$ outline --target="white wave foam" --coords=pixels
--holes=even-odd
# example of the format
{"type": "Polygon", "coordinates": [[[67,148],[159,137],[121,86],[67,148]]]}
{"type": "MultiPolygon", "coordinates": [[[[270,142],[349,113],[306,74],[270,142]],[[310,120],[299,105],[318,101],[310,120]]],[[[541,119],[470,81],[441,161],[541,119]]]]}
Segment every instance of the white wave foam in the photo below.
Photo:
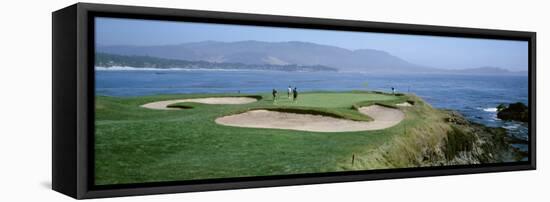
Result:
{"type": "Polygon", "coordinates": [[[507,126],[503,126],[503,128],[510,130],[516,129],[520,126],[518,125],[509,125],[507,126]]]}
{"type": "Polygon", "coordinates": [[[484,108],[483,111],[488,112],[497,112],[497,108],[484,108]]]}

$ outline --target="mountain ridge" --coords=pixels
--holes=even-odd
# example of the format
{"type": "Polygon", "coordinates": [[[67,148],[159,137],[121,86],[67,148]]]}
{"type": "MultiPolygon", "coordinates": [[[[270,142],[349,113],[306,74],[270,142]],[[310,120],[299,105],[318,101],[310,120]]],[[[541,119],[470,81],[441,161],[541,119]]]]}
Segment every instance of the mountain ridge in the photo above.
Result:
{"type": "Polygon", "coordinates": [[[496,67],[489,68],[485,67],[476,68],[447,70],[414,64],[385,51],[373,49],[363,49],[351,50],[334,46],[301,41],[269,42],[252,40],[231,42],[210,41],[205,41],[184,43],[169,45],[143,46],[116,45],[112,46],[97,46],[97,51],[105,53],[130,56],[144,56],[191,61],[204,61],[214,63],[239,63],[249,65],[287,65],[310,66],[319,65],[334,68],[344,72],[402,73],[443,73],[466,74],[510,74],[511,72],[505,69],[496,67]]]}

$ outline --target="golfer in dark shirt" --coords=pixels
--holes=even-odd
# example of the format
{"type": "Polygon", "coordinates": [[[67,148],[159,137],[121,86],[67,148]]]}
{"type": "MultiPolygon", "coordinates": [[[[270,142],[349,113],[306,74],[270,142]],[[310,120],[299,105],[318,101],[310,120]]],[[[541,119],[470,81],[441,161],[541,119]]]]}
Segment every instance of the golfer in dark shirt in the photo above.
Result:
{"type": "Polygon", "coordinates": [[[298,92],[296,86],[293,90],[293,101],[296,101],[297,100],[298,92]]]}
{"type": "Polygon", "coordinates": [[[276,100],[277,92],[274,88],[272,92],[273,98],[273,102],[277,101],[276,100]]]}

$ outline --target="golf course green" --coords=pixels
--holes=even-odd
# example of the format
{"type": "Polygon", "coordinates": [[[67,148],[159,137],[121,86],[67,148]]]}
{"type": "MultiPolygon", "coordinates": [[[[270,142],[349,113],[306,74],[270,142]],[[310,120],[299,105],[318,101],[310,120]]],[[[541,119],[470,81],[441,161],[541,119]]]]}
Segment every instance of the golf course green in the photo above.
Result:
{"type": "MultiPolygon", "coordinates": [[[[435,109],[414,95],[395,95],[376,92],[354,91],[350,92],[302,92],[297,101],[287,98],[285,93],[273,101],[272,94],[193,94],[132,97],[115,97],[97,96],[95,107],[95,185],[173,181],[312,173],[426,166],[434,164],[452,164],[461,152],[474,152],[478,139],[497,137],[491,134],[484,138],[469,132],[474,128],[483,126],[457,123],[463,118],[447,111],[435,109]],[[262,110],[322,116],[368,123],[374,119],[358,110],[373,105],[400,110],[405,116],[395,125],[379,130],[344,132],[317,132],[271,128],[236,127],[217,124],[215,119],[256,110],[262,110]],[[256,99],[242,104],[205,104],[192,100],[197,99],[224,97],[256,99]],[[174,100],[161,103],[172,110],[162,110],[148,107],[151,103],[174,100]],[[410,103],[405,107],[401,103],[410,103]]],[[[492,162],[494,154],[470,157],[472,162],[492,162]]],[[[492,145],[481,145],[486,148],[492,145]]]]}

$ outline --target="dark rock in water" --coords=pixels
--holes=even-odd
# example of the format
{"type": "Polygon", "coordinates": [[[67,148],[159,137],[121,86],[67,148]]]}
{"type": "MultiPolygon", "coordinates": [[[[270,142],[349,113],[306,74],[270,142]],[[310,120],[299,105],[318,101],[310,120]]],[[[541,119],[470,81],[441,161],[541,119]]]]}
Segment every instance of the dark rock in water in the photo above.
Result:
{"type": "Polygon", "coordinates": [[[504,107],[500,104],[498,108],[499,109],[497,115],[498,118],[504,120],[512,120],[524,122],[528,122],[529,116],[529,114],[528,107],[524,104],[520,102],[516,102],[518,103],[509,104],[508,107],[504,107]]]}
{"type": "Polygon", "coordinates": [[[497,111],[501,111],[506,108],[508,107],[504,104],[500,104],[496,107],[497,109],[497,111]]]}

